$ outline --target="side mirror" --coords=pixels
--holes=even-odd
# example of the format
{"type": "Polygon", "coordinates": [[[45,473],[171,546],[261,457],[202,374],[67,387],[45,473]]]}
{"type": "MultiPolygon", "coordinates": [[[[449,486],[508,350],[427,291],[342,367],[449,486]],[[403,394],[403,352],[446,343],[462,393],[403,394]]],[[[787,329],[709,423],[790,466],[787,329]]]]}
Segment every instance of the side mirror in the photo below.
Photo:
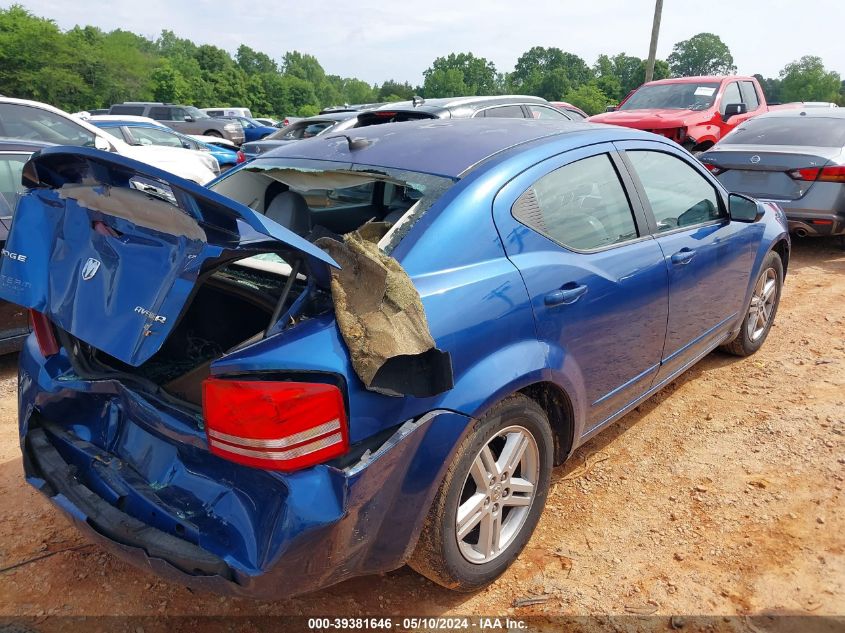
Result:
{"type": "Polygon", "coordinates": [[[735,103],[726,105],[724,114],[722,115],[723,121],[728,121],[732,117],[738,115],[743,114],[747,112],[747,108],[746,104],[742,103],[735,103]]]}
{"type": "Polygon", "coordinates": [[[189,115],[185,115],[184,118],[185,122],[194,122],[195,120],[193,116],[189,115]]]}
{"type": "Polygon", "coordinates": [[[105,151],[112,151],[113,148],[109,141],[104,138],[100,136],[94,136],[94,148],[105,151]]]}
{"type": "Polygon", "coordinates": [[[614,112],[618,110],[618,106],[615,106],[611,105],[606,107],[606,112],[614,112]]]}
{"type": "Polygon", "coordinates": [[[764,216],[764,207],[752,198],[740,194],[732,193],[729,196],[729,214],[732,221],[751,223],[758,221],[764,216]]]}

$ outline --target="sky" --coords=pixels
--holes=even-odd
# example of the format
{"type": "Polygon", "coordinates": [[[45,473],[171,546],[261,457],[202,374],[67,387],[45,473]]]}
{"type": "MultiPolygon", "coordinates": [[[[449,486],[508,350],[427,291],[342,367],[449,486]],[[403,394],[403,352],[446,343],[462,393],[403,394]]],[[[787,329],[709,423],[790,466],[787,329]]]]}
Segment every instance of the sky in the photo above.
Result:
{"type": "MultiPolygon", "coordinates": [[[[233,52],[243,43],[279,61],[286,51],[295,50],[315,55],[327,73],[379,83],[389,79],[421,85],[422,73],[436,57],[467,51],[492,61],[499,72],[511,72],[519,56],[533,46],[555,46],[580,56],[591,66],[600,53],[647,56],[655,0],[477,0],[468,3],[459,0],[387,1],[382,0],[274,2],[231,0],[144,0],[112,0],[107,4],[99,0],[20,0],[35,15],[52,19],[63,29],[86,23],[108,30],[122,28],[154,39],[165,28],[198,44],[212,44],[233,52]]],[[[718,34],[731,50],[739,73],[775,77],[786,64],[808,54],[820,56],[829,70],[837,70],[845,79],[845,0],[814,0],[802,3],[791,0],[665,0],[657,55],[665,60],[675,43],[704,31],[718,34]]],[[[7,7],[14,2],[0,0],[0,5],[7,7]]]]}

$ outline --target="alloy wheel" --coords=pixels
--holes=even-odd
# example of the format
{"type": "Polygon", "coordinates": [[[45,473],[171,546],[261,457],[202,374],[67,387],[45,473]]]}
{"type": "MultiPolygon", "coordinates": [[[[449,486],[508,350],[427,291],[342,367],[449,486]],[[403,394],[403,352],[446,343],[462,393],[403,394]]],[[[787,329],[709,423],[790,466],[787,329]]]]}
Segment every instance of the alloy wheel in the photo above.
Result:
{"type": "Polygon", "coordinates": [[[475,457],[463,486],[456,516],[456,534],[460,553],[469,563],[480,564],[489,562],[505,551],[518,535],[528,516],[535,496],[540,470],[540,455],[536,440],[528,430],[521,426],[511,426],[503,429],[488,441],[475,457]]]}
{"type": "Polygon", "coordinates": [[[767,268],[760,276],[754,290],[746,321],[746,329],[748,338],[751,342],[755,342],[761,338],[765,332],[770,321],[775,308],[777,296],[777,272],[772,268],[767,268]]]}

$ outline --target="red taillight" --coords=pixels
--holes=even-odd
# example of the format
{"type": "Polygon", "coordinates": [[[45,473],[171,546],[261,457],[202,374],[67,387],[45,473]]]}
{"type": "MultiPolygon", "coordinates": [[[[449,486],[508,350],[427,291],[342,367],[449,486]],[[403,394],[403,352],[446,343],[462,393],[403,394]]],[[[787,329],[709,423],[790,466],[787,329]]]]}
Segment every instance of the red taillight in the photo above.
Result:
{"type": "Polygon", "coordinates": [[[208,443],[212,453],[231,461],[263,469],[290,471],[312,466],[342,455],[348,450],[349,444],[347,419],[341,391],[334,385],[315,383],[225,380],[211,377],[203,382],[203,406],[208,443]]]}
{"type": "Polygon", "coordinates": [[[709,163],[703,163],[708,170],[715,175],[717,175],[721,173],[725,170],[713,164],[709,163]]]}
{"type": "Polygon", "coordinates": [[[383,112],[378,112],[372,113],[376,116],[379,117],[383,117],[387,118],[395,116],[398,112],[392,112],[387,111],[383,112]]]}
{"type": "Polygon", "coordinates": [[[59,346],[56,340],[50,321],[43,313],[33,310],[29,310],[30,320],[32,327],[34,333],[41,352],[45,358],[59,353],[59,346]]]}
{"type": "Polygon", "coordinates": [[[246,157],[242,150],[238,150],[236,153],[236,164],[238,164],[242,163],[246,161],[246,157]]]}
{"type": "Polygon", "coordinates": [[[831,166],[829,167],[824,167],[818,177],[819,182],[820,181],[841,183],[845,183],[845,166],[831,166]]]}
{"type": "Polygon", "coordinates": [[[840,183],[845,183],[845,166],[831,166],[822,168],[815,167],[792,170],[787,174],[792,178],[796,180],[829,182],[840,183]]]}

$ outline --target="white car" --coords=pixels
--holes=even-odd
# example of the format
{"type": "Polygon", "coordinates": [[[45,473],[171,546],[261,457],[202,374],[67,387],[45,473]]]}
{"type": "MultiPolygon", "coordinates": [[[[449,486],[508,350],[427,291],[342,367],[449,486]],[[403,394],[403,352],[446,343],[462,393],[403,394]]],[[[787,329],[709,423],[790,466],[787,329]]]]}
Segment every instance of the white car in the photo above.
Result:
{"type": "Polygon", "coordinates": [[[39,141],[64,145],[86,146],[116,153],[154,166],[200,184],[204,184],[214,178],[219,170],[216,159],[208,154],[175,147],[150,146],[133,146],[110,135],[96,127],[59,109],[40,102],[2,97],[0,101],[0,137],[39,141]]]}

